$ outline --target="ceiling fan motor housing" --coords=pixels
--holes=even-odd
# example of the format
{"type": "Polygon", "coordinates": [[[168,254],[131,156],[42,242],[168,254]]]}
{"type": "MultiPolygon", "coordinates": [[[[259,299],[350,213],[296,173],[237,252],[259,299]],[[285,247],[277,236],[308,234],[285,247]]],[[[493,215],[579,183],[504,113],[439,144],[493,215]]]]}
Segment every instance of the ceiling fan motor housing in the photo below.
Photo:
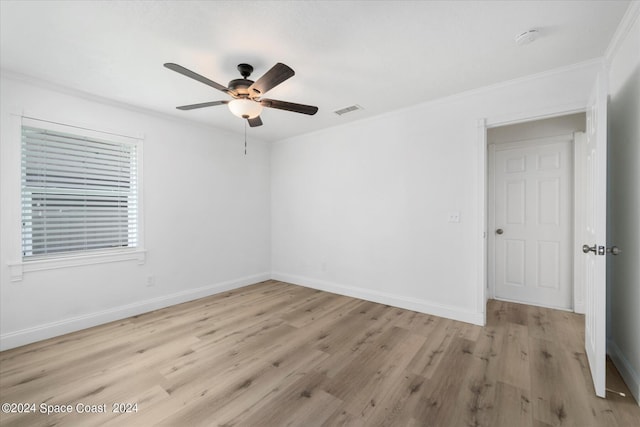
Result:
{"type": "Polygon", "coordinates": [[[248,96],[249,94],[248,88],[255,82],[244,78],[242,79],[235,79],[229,82],[228,87],[230,90],[236,93],[241,96],[248,96]]]}

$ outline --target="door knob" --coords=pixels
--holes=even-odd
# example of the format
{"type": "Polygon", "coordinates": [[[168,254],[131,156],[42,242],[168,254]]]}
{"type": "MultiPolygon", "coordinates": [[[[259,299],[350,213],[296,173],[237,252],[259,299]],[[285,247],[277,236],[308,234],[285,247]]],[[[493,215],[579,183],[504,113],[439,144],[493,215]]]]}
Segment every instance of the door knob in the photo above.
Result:
{"type": "Polygon", "coordinates": [[[616,246],[612,246],[612,247],[606,249],[607,253],[610,253],[615,256],[615,255],[619,255],[622,251],[616,246]]]}
{"type": "Polygon", "coordinates": [[[502,230],[504,229],[499,228],[496,230],[496,234],[501,235],[502,235],[504,231],[502,230]]]}
{"type": "Polygon", "coordinates": [[[596,250],[596,245],[592,246],[594,247],[591,247],[585,243],[582,248],[583,252],[583,253],[588,254],[589,252],[593,252],[595,255],[597,248],[596,250]]]}

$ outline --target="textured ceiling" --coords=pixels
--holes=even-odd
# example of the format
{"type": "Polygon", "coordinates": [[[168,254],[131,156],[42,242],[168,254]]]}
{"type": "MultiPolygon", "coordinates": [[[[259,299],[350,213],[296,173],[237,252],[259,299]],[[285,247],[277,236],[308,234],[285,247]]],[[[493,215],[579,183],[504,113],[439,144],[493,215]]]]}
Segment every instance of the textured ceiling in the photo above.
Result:
{"type": "Polygon", "coordinates": [[[279,61],[294,68],[296,75],[268,93],[269,98],[315,105],[321,110],[313,117],[266,108],[262,115],[264,126],[249,130],[257,138],[272,141],[361,119],[483,86],[601,57],[630,2],[624,1],[280,1],[0,1],[0,65],[3,71],[35,78],[127,104],[206,123],[240,133],[245,125],[224,106],[181,112],[175,106],[229,98],[223,93],[164,68],[161,64],[173,61],[224,85],[239,76],[235,66],[243,61],[254,65],[254,80],[279,61]],[[514,35],[532,28],[539,29],[540,39],[530,45],[516,46],[514,35]],[[339,117],[333,111],[356,103],[365,109],[339,117]]]}

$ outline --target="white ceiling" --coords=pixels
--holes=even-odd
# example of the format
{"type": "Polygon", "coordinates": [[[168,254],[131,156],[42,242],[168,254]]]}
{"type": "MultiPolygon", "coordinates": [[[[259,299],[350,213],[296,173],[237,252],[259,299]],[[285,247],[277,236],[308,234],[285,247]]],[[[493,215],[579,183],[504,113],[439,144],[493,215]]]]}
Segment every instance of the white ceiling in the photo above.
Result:
{"type": "Polygon", "coordinates": [[[231,79],[240,78],[235,66],[243,61],[253,65],[255,80],[278,61],[293,67],[297,74],[268,93],[269,98],[319,106],[319,111],[314,117],[266,108],[262,114],[264,126],[248,130],[257,138],[272,141],[368,117],[483,86],[601,57],[630,1],[201,1],[0,1],[0,62],[3,72],[16,73],[135,106],[206,123],[240,133],[245,125],[223,106],[187,111],[175,110],[175,106],[229,98],[226,94],[164,68],[164,62],[175,62],[226,86],[231,79]],[[516,46],[514,36],[535,27],[542,37],[530,45],[516,46]],[[332,111],[357,103],[365,109],[339,117],[332,111]]]}

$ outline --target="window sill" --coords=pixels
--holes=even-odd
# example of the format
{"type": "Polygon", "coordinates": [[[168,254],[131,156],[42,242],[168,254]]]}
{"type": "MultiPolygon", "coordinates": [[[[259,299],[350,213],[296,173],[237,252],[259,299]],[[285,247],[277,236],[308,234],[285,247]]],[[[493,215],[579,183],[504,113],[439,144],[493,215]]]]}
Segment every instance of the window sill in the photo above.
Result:
{"type": "Polygon", "coordinates": [[[15,282],[22,281],[24,273],[30,272],[89,265],[124,261],[133,260],[137,260],[139,266],[144,264],[146,257],[146,250],[142,249],[122,251],[115,252],[86,254],[65,257],[26,261],[21,261],[9,263],[10,275],[10,281],[15,282]]]}

